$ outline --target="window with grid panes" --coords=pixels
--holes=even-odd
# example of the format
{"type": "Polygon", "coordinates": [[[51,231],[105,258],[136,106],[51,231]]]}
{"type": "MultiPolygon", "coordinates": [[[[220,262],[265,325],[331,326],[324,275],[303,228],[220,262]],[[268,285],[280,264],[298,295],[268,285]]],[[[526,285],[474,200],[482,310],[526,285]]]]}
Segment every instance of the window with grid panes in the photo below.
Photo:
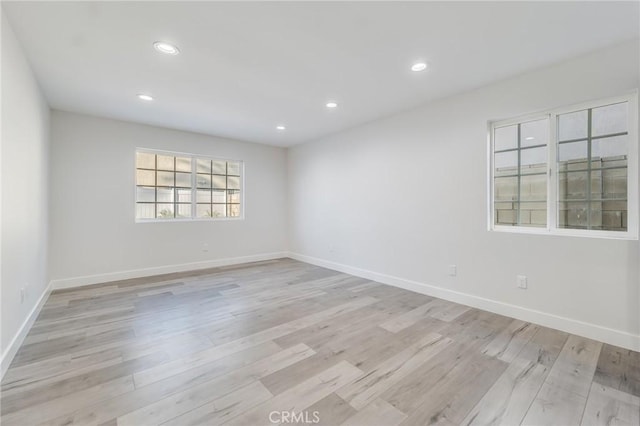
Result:
{"type": "Polygon", "coordinates": [[[495,122],[490,125],[490,158],[491,194],[490,227],[494,230],[619,238],[638,238],[638,153],[637,94],[548,111],[533,118],[495,122]]]}
{"type": "Polygon", "coordinates": [[[242,212],[241,208],[242,162],[185,154],[177,154],[144,150],[137,150],[136,155],[136,220],[218,219],[225,218],[241,218],[242,212]]]}
{"type": "Polygon", "coordinates": [[[494,224],[508,226],[546,227],[547,221],[547,159],[549,119],[545,118],[506,125],[494,128],[494,224]]]}

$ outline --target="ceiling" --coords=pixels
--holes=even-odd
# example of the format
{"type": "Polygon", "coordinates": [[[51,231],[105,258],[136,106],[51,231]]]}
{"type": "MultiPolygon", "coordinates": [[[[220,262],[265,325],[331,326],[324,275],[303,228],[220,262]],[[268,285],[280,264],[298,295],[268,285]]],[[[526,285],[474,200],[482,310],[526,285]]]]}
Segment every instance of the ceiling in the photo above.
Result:
{"type": "Polygon", "coordinates": [[[177,2],[3,2],[3,8],[18,37],[52,108],[280,146],[290,146],[330,134],[437,99],[640,36],[639,2],[177,2]],[[151,45],[158,40],[174,43],[182,52],[176,57],[157,53],[151,45]],[[419,59],[429,63],[425,72],[412,72],[409,67],[419,59]],[[150,93],[156,100],[147,103],[136,98],[136,93],[150,93]],[[339,107],[329,111],[324,103],[335,99],[339,107]],[[275,130],[281,123],[288,128],[284,131],[275,130]]]}

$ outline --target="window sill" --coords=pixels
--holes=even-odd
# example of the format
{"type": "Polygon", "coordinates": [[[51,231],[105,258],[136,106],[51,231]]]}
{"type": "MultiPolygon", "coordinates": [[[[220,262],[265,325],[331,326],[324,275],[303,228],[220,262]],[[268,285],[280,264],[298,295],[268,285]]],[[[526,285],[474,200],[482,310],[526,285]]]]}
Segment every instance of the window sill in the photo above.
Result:
{"type": "Polygon", "coordinates": [[[239,221],[243,221],[245,217],[237,217],[231,218],[227,217],[219,218],[196,218],[174,219],[135,219],[135,224],[144,223],[175,223],[198,222],[220,222],[239,221]]]}
{"type": "Polygon", "coordinates": [[[572,229],[556,229],[552,230],[548,228],[511,227],[499,226],[493,226],[488,230],[495,232],[537,235],[560,236],[572,237],[605,239],[622,240],[636,241],[639,239],[637,234],[632,231],[623,232],[609,231],[602,231],[594,230],[588,231],[572,229]]]}

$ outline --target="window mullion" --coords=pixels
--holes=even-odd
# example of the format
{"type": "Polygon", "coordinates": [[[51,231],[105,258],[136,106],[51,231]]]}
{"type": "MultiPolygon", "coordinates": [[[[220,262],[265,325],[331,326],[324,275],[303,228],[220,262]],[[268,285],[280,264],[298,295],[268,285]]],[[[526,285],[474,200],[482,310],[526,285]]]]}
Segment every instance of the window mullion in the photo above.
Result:
{"type": "Polygon", "coordinates": [[[191,155],[191,218],[193,219],[197,217],[196,208],[197,206],[196,201],[197,191],[196,186],[197,182],[196,157],[191,155]]]}
{"type": "Polygon", "coordinates": [[[592,230],[591,221],[591,202],[592,194],[591,196],[592,178],[592,113],[592,109],[588,109],[587,136],[587,195],[586,193],[587,205],[586,207],[587,211],[587,230],[592,230]]]}
{"type": "Polygon", "coordinates": [[[518,123],[517,128],[517,208],[516,215],[517,225],[522,225],[521,218],[521,178],[522,174],[521,165],[521,125],[522,124],[518,123]]]}
{"type": "Polygon", "coordinates": [[[547,208],[547,223],[548,229],[552,231],[556,229],[559,211],[558,191],[559,177],[557,169],[557,152],[558,146],[557,123],[557,115],[550,115],[549,119],[550,125],[548,143],[548,167],[547,190],[548,195],[547,208]]]}

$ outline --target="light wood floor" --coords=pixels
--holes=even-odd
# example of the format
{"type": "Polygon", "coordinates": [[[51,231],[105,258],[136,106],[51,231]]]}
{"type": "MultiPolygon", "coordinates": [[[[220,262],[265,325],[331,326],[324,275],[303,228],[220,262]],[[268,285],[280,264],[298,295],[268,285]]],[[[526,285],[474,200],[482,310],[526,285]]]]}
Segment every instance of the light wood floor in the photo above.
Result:
{"type": "Polygon", "coordinates": [[[467,424],[588,425],[640,425],[640,354],[606,344],[287,259],[119,282],[52,293],[1,384],[2,425],[71,424],[140,425],[271,425],[271,420],[286,424],[292,411],[303,424],[344,425],[450,425],[467,424]]]}

